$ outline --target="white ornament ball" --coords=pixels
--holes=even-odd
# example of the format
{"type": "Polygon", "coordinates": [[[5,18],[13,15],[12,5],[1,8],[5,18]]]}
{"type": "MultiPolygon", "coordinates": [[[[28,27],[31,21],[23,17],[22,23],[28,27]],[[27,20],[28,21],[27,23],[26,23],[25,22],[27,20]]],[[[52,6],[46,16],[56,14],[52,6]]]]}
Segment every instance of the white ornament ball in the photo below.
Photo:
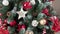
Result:
{"type": "Polygon", "coordinates": [[[29,34],[34,34],[34,32],[32,31],[30,31],[29,34]]]}
{"type": "Polygon", "coordinates": [[[9,5],[9,1],[7,0],[3,0],[2,3],[4,6],[8,6],[9,5]]]}
{"type": "Polygon", "coordinates": [[[29,30],[28,30],[24,33],[27,34],[34,34],[34,32],[29,30]]]}
{"type": "Polygon", "coordinates": [[[40,24],[43,25],[47,24],[46,23],[46,21],[47,20],[44,19],[40,20],[40,24]]]}
{"type": "Polygon", "coordinates": [[[35,27],[38,25],[38,21],[37,20],[33,20],[32,22],[32,26],[35,27]]]}

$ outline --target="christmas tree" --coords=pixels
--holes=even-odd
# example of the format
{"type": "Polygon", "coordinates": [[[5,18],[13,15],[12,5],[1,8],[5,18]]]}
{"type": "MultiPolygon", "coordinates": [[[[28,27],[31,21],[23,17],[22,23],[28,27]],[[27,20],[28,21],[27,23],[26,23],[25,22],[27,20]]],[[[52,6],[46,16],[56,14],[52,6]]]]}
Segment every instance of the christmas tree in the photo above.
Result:
{"type": "Polygon", "coordinates": [[[59,22],[60,24],[59,19],[60,18],[56,17],[56,13],[53,8],[52,6],[52,2],[55,0],[0,0],[0,34],[54,34],[54,32],[58,32],[60,29],[60,28],[59,22]]]}

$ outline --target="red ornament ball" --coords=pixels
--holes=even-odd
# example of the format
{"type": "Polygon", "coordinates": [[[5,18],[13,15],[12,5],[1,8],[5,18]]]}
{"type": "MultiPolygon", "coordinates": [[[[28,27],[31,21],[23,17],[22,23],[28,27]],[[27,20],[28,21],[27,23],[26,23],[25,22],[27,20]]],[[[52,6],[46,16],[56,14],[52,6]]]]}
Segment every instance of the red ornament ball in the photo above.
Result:
{"type": "Polygon", "coordinates": [[[21,28],[26,28],[26,26],[24,25],[22,25],[21,28]]]}
{"type": "Polygon", "coordinates": [[[9,31],[8,30],[0,29],[0,34],[9,34],[9,31]]]}
{"type": "Polygon", "coordinates": [[[2,29],[0,29],[0,34],[4,34],[2,29]]]}
{"type": "Polygon", "coordinates": [[[5,29],[4,34],[9,34],[9,32],[10,31],[6,30],[5,29]]]}
{"type": "Polygon", "coordinates": [[[10,21],[10,26],[15,26],[16,25],[16,21],[15,20],[11,22],[10,21]]]}
{"type": "Polygon", "coordinates": [[[23,2],[23,8],[24,10],[28,10],[32,8],[32,6],[30,2],[23,2]]]}
{"type": "Polygon", "coordinates": [[[19,25],[18,23],[18,27],[17,31],[20,31],[21,27],[20,23],[19,25]]]}
{"type": "Polygon", "coordinates": [[[7,24],[7,19],[5,19],[4,22],[4,24],[7,24]]]}

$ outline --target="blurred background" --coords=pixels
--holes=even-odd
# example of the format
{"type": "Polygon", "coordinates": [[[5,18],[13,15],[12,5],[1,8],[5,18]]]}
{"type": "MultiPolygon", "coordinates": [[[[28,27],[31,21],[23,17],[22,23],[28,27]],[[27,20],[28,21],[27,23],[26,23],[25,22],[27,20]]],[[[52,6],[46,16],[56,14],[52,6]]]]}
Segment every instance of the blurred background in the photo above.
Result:
{"type": "Polygon", "coordinates": [[[60,0],[57,0],[53,1],[53,7],[55,11],[56,11],[59,16],[60,14],[60,0]]]}

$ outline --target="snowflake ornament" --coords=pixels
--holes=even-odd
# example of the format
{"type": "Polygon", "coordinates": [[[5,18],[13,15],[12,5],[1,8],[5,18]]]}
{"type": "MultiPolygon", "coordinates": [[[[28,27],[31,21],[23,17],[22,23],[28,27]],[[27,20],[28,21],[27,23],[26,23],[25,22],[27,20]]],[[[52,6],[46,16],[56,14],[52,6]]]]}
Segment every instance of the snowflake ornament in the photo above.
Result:
{"type": "Polygon", "coordinates": [[[22,6],[21,9],[21,10],[17,12],[15,12],[19,15],[18,19],[20,19],[22,16],[24,19],[25,15],[25,13],[26,15],[28,11],[24,11],[22,6]]]}

